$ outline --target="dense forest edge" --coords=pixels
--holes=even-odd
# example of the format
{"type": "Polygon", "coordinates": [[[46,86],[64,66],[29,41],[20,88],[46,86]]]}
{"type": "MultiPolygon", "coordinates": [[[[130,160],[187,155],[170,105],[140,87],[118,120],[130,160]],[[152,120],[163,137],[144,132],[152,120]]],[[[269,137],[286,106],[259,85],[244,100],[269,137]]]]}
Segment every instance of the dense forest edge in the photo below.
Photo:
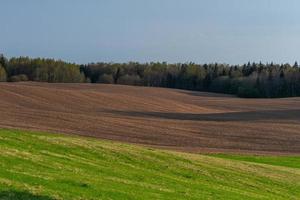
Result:
{"type": "Polygon", "coordinates": [[[31,81],[55,83],[96,83],[117,84],[158,87],[174,88],[201,91],[231,94],[247,98],[270,98],[291,97],[300,96],[300,67],[296,61],[294,65],[289,64],[259,63],[249,63],[242,65],[232,65],[217,63],[206,64],[184,63],[171,64],[164,62],[138,63],[139,62],[117,63],[107,63],[101,62],[82,65],[52,59],[21,57],[15,57],[8,59],[2,53],[0,56],[0,82],[8,82],[31,81]]]}

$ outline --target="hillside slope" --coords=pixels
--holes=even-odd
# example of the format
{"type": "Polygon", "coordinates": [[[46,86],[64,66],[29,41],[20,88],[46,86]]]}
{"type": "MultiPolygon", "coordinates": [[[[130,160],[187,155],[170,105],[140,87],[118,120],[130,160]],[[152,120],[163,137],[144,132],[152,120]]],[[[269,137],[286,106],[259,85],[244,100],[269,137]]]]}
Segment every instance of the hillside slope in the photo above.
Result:
{"type": "Polygon", "coordinates": [[[242,99],[226,95],[159,88],[152,88],[110,85],[26,83],[0,83],[0,128],[17,128],[74,134],[155,146],[183,151],[200,152],[238,152],[272,154],[300,154],[300,98],[274,99],[242,99]]]}
{"type": "Polygon", "coordinates": [[[288,165],[289,160],[300,162],[300,157],[260,157],[260,162],[277,159],[277,163],[269,164],[258,164],[253,160],[249,162],[233,160],[208,156],[157,150],[118,143],[78,137],[20,131],[0,130],[0,199],[11,200],[17,200],[94,199],[230,199],[298,199],[300,195],[300,166],[288,165]]]}

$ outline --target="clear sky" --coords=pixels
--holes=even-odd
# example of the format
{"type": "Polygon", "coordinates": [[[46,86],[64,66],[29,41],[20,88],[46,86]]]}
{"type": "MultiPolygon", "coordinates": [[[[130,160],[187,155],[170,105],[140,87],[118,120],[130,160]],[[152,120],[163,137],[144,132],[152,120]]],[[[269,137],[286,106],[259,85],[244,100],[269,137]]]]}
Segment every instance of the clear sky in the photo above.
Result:
{"type": "Polygon", "coordinates": [[[267,62],[274,61],[278,63],[300,61],[300,0],[294,0],[0,0],[0,52],[9,57],[14,56],[47,57],[61,59],[72,62],[83,63],[101,61],[123,62],[132,61],[146,62],[151,61],[184,62],[190,61],[199,63],[210,62],[224,62],[232,64],[240,64],[250,61],[260,61],[267,62]]]}

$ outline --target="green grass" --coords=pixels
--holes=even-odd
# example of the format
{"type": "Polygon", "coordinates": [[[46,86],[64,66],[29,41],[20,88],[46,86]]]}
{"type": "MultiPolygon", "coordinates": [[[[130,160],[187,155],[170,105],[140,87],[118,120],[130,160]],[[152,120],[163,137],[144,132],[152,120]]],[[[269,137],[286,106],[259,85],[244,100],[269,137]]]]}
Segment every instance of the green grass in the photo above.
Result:
{"type": "Polygon", "coordinates": [[[239,155],[219,154],[215,154],[214,157],[223,158],[240,161],[244,161],[258,163],[267,164],[277,166],[282,166],[287,167],[296,168],[300,169],[300,156],[253,156],[239,155]]]}
{"type": "Polygon", "coordinates": [[[0,130],[0,199],[44,200],[67,199],[173,199],[300,199],[300,180],[299,157],[283,157],[279,159],[272,157],[228,157],[224,155],[220,158],[213,155],[198,155],[159,150],[112,142],[84,138],[42,133],[7,130],[0,130]]]}

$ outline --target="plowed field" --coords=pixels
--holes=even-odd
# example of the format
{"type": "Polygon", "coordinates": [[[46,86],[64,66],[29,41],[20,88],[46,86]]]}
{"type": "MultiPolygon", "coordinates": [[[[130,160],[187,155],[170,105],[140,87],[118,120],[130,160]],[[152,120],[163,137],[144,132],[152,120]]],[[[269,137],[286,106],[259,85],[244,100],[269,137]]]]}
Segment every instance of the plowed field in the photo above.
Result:
{"type": "Polygon", "coordinates": [[[270,99],[243,99],[227,95],[160,88],[150,88],[114,85],[78,84],[17,83],[0,83],[0,128],[15,128],[66,133],[147,145],[163,148],[192,152],[229,152],[267,154],[300,154],[300,98],[270,99]]]}

